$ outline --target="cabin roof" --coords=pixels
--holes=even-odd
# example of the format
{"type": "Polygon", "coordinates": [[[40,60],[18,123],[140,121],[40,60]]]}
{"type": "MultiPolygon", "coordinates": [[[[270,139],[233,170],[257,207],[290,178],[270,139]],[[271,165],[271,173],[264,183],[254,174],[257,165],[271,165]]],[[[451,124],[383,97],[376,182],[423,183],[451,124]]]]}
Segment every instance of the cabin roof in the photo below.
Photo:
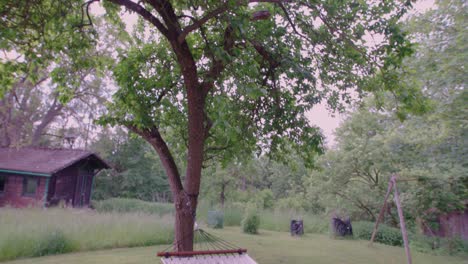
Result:
{"type": "Polygon", "coordinates": [[[61,149],[39,148],[29,148],[0,148],[0,172],[4,172],[17,173],[27,175],[42,176],[49,177],[53,174],[70,166],[81,160],[91,160],[95,164],[95,168],[100,169],[110,168],[110,166],[96,154],[90,151],[74,149],[61,149]]]}

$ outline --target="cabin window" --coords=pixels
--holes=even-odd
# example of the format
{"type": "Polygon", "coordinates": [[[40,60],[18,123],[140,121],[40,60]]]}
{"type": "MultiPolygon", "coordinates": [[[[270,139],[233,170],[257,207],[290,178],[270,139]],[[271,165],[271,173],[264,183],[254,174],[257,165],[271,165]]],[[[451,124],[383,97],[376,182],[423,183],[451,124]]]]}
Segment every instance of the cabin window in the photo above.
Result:
{"type": "Polygon", "coordinates": [[[5,192],[6,182],[6,176],[0,175],[0,194],[4,193],[5,192]]]}
{"type": "Polygon", "coordinates": [[[39,184],[39,179],[37,178],[28,177],[24,177],[23,182],[23,195],[26,196],[34,196],[36,193],[37,188],[39,184]]]}

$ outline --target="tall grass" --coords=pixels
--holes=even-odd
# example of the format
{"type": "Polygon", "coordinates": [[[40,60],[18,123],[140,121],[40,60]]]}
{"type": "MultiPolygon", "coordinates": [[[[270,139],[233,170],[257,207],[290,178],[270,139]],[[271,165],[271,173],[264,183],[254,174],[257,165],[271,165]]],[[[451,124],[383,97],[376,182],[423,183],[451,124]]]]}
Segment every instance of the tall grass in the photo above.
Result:
{"type": "Polygon", "coordinates": [[[175,212],[174,211],[174,205],[169,203],[164,203],[148,202],[136,199],[118,198],[112,198],[107,200],[97,201],[93,201],[93,206],[97,211],[102,212],[122,212],[126,213],[131,212],[138,212],[142,213],[163,215],[175,212]]]}
{"type": "Polygon", "coordinates": [[[100,213],[88,210],[56,209],[20,209],[2,208],[0,212],[0,261],[9,260],[24,257],[32,257],[70,252],[122,247],[146,246],[160,244],[171,244],[173,237],[173,217],[169,215],[159,216],[142,213],[100,213]]]}
{"type": "Polygon", "coordinates": [[[209,205],[203,201],[201,201],[198,206],[197,211],[197,222],[207,223],[207,219],[208,211],[214,210],[223,211],[224,221],[223,226],[240,226],[243,216],[244,212],[244,208],[239,206],[231,205],[227,205],[223,210],[218,207],[214,207],[209,205]]]}
{"type": "Polygon", "coordinates": [[[281,210],[269,210],[260,212],[260,228],[262,229],[275,231],[288,232],[290,231],[290,221],[293,219],[299,220],[303,220],[304,226],[304,232],[309,233],[319,233],[323,234],[327,233],[329,229],[329,225],[326,217],[305,212],[298,212],[294,210],[289,211],[281,210]]]}
{"type": "MultiPolygon", "coordinates": [[[[260,220],[260,229],[275,231],[289,232],[290,224],[290,220],[295,219],[302,219],[304,222],[304,231],[308,233],[328,233],[329,223],[326,217],[305,212],[298,213],[296,210],[285,211],[287,210],[262,210],[258,212],[260,220]]],[[[118,212],[122,213],[131,212],[141,212],[151,214],[161,215],[174,212],[174,208],[173,204],[165,203],[157,203],[147,202],[135,199],[115,198],[107,200],[92,202],[98,212],[118,212]]],[[[222,209],[216,206],[212,206],[201,200],[197,209],[197,214],[196,218],[198,223],[207,223],[207,219],[208,211],[213,210],[223,211],[224,217],[224,226],[240,226],[244,215],[245,205],[240,203],[228,204],[222,209]]]]}
{"type": "MultiPolygon", "coordinates": [[[[258,213],[260,220],[260,229],[275,231],[290,232],[290,221],[293,219],[302,219],[304,222],[304,231],[308,233],[320,233],[324,234],[328,232],[329,227],[329,223],[326,217],[305,212],[298,212],[294,210],[289,211],[277,209],[275,210],[260,210],[258,213]]],[[[206,217],[209,210],[219,210],[224,212],[224,226],[240,226],[244,215],[244,204],[240,204],[238,203],[226,205],[224,209],[222,209],[208,205],[207,203],[201,202],[197,210],[197,221],[206,222],[206,217]]]]}

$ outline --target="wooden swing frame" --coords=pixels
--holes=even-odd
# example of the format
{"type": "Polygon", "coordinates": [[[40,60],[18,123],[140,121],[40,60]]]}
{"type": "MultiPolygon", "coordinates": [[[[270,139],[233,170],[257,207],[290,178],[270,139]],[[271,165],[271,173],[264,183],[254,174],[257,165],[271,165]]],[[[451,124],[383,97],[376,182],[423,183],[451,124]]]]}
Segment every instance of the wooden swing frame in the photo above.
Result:
{"type": "Polygon", "coordinates": [[[402,234],[407,261],[408,264],[412,264],[412,259],[410,250],[409,246],[409,242],[402,208],[397,187],[396,182],[399,175],[393,174],[389,181],[387,192],[384,199],[384,202],[374,227],[369,246],[372,246],[378,229],[379,223],[382,221],[387,203],[388,198],[391,192],[392,188],[394,189],[394,199],[396,204],[400,222],[400,229],[402,234]]]}

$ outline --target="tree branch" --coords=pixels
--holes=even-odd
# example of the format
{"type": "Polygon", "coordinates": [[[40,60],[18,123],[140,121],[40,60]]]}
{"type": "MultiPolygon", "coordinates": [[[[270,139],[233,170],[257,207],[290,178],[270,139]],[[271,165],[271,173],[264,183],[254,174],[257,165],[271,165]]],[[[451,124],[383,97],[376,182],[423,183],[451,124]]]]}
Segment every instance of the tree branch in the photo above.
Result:
{"type": "Polygon", "coordinates": [[[215,9],[209,12],[203,17],[199,20],[197,20],[192,24],[184,28],[178,38],[178,42],[181,43],[185,40],[186,36],[191,32],[198,29],[199,28],[205,23],[212,18],[213,18],[227,11],[228,7],[227,3],[223,3],[222,5],[215,9]]]}
{"type": "Polygon", "coordinates": [[[278,4],[284,13],[291,26],[292,27],[294,32],[298,35],[312,43],[312,40],[308,37],[305,35],[300,33],[297,29],[295,25],[290,17],[288,12],[284,5],[281,3],[278,4]]]}
{"type": "MultiPolygon", "coordinates": [[[[216,80],[220,75],[225,68],[225,64],[221,59],[213,58],[213,62],[209,70],[206,75],[206,77],[202,85],[203,88],[205,93],[209,93],[208,92],[214,85],[214,80],[216,80]]],[[[224,51],[231,55],[232,54],[232,50],[234,46],[234,38],[233,29],[230,25],[226,27],[225,31],[223,44],[224,48],[224,51]]]]}
{"type": "MultiPolygon", "coordinates": [[[[186,37],[189,33],[198,29],[209,20],[225,12],[229,9],[228,3],[224,2],[223,4],[211,11],[210,11],[204,16],[201,19],[197,20],[192,24],[184,28],[178,38],[178,42],[181,43],[185,40],[186,37]]],[[[249,0],[249,3],[256,3],[260,2],[281,4],[283,3],[290,2],[290,0],[249,0]]],[[[239,5],[242,1],[238,1],[239,5]]]]}
{"type": "Polygon", "coordinates": [[[165,169],[168,177],[171,189],[173,194],[179,194],[183,189],[183,187],[178,169],[174,159],[166,143],[162,137],[157,127],[154,126],[150,128],[141,129],[136,126],[128,123],[124,125],[131,131],[139,135],[149,142],[156,150],[165,169]]]}
{"type": "Polygon", "coordinates": [[[77,27],[81,28],[87,26],[91,26],[93,25],[92,20],[89,13],[89,9],[90,5],[94,2],[97,2],[101,0],[90,0],[82,4],[81,9],[81,22],[77,27]],[[87,23],[84,23],[85,12],[84,9],[85,5],[86,7],[86,14],[88,21],[87,23]]]}
{"type": "Polygon", "coordinates": [[[180,34],[181,30],[180,25],[178,21],[178,17],[176,16],[175,11],[170,2],[166,0],[146,0],[161,16],[165,23],[171,36],[171,42],[172,40],[176,41],[177,35],[180,34]]]}
{"type": "Polygon", "coordinates": [[[167,38],[169,38],[169,33],[168,29],[164,26],[158,18],[157,18],[150,12],[140,5],[129,0],[107,0],[115,4],[119,5],[124,6],[128,9],[137,13],[141,16],[146,20],[152,24],[167,38]]]}

